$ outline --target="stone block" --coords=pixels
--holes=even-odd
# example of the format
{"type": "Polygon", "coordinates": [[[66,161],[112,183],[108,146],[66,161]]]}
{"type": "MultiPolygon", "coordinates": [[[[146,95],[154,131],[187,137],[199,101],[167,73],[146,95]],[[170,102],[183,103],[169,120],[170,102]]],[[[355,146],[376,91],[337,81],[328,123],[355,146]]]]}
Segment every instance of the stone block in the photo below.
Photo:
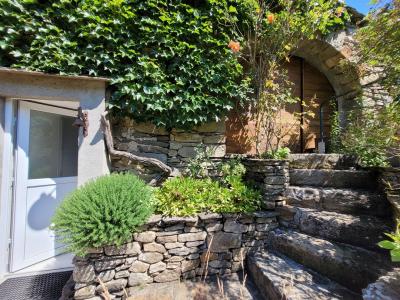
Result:
{"type": "Polygon", "coordinates": [[[149,243],[154,242],[156,237],[156,233],[152,231],[146,231],[148,232],[135,233],[134,235],[134,239],[139,242],[145,243],[149,243]]]}
{"type": "Polygon", "coordinates": [[[159,236],[156,238],[156,242],[161,243],[173,243],[177,242],[177,235],[170,235],[166,236],[159,236]]]}
{"type": "Polygon", "coordinates": [[[212,145],[211,144],[206,146],[208,152],[209,150],[210,154],[210,157],[214,157],[215,158],[220,157],[224,157],[226,154],[226,146],[227,145],[223,144],[212,145]]]}
{"type": "Polygon", "coordinates": [[[203,139],[203,143],[206,144],[224,144],[226,141],[226,136],[224,135],[212,135],[210,136],[205,136],[203,139]]]}
{"type": "Polygon", "coordinates": [[[126,243],[126,249],[125,254],[128,255],[136,255],[140,253],[141,252],[141,248],[139,243],[137,242],[126,243]]]}
{"type": "Polygon", "coordinates": [[[159,244],[154,242],[152,243],[147,243],[143,244],[143,248],[145,252],[152,252],[165,253],[166,251],[165,247],[161,244],[159,244]]]}
{"type": "Polygon", "coordinates": [[[196,156],[196,149],[197,148],[193,147],[184,146],[178,150],[178,155],[179,155],[185,158],[192,158],[196,156]]]}
{"type": "Polygon", "coordinates": [[[95,296],[96,289],[94,285],[91,285],[84,287],[75,291],[74,295],[74,299],[77,300],[82,300],[90,298],[94,296],[95,296]]]}
{"type": "Polygon", "coordinates": [[[207,240],[208,246],[211,252],[224,252],[232,248],[239,248],[241,245],[242,239],[242,235],[240,234],[234,233],[220,232],[215,233],[217,234],[207,236],[207,240]]]}
{"type": "Polygon", "coordinates": [[[110,259],[98,261],[95,262],[95,270],[98,272],[109,269],[113,269],[120,265],[124,264],[125,263],[125,259],[120,258],[118,259],[110,259]]]}
{"type": "Polygon", "coordinates": [[[183,132],[181,133],[175,133],[171,134],[171,140],[174,140],[175,142],[186,143],[186,142],[193,143],[201,143],[203,138],[203,136],[197,133],[183,132]]]}
{"type": "MultiPolygon", "coordinates": [[[[106,288],[110,293],[120,291],[124,289],[127,285],[128,280],[123,278],[114,280],[104,283],[104,284],[106,288]]],[[[99,293],[105,292],[101,284],[96,287],[96,292],[99,293]]]]}
{"type": "Polygon", "coordinates": [[[97,277],[102,281],[105,282],[107,282],[113,279],[116,273],[115,270],[105,270],[107,271],[100,272],[97,277]]]}
{"type": "Polygon", "coordinates": [[[174,242],[172,243],[165,243],[165,248],[169,250],[170,249],[185,247],[183,246],[186,244],[178,242],[174,242]]]}
{"type": "Polygon", "coordinates": [[[139,261],[135,261],[131,266],[129,269],[130,272],[135,273],[143,273],[148,271],[150,265],[147,263],[146,263],[139,261]]]}
{"type": "Polygon", "coordinates": [[[205,241],[195,241],[193,242],[187,242],[185,243],[186,247],[197,247],[205,244],[205,241]]]}
{"type": "Polygon", "coordinates": [[[153,282],[153,278],[144,273],[131,273],[128,280],[128,286],[138,286],[153,282]]]}
{"type": "Polygon", "coordinates": [[[204,241],[207,235],[207,233],[203,231],[204,232],[189,233],[185,233],[178,235],[178,241],[181,242],[187,242],[200,241],[204,241]]]}
{"type": "Polygon", "coordinates": [[[200,264],[200,259],[197,259],[193,260],[188,260],[182,261],[181,266],[181,271],[184,272],[185,272],[196,269],[200,264]]]}
{"type": "Polygon", "coordinates": [[[223,226],[223,224],[221,223],[209,223],[205,225],[205,227],[207,232],[213,232],[222,230],[223,226]]]}
{"type": "Polygon", "coordinates": [[[225,133],[226,128],[224,120],[219,122],[210,122],[194,128],[195,131],[202,133],[210,133],[214,132],[225,133]]]}
{"type": "Polygon", "coordinates": [[[115,279],[125,278],[129,277],[130,273],[128,270],[122,270],[124,271],[120,271],[116,273],[115,274],[115,279]]]}
{"type": "Polygon", "coordinates": [[[75,266],[73,273],[73,279],[75,282],[84,283],[88,283],[93,282],[96,278],[95,270],[93,265],[90,264],[84,265],[79,264],[75,266]]]}
{"type": "Polygon", "coordinates": [[[149,252],[145,253],[141,253],[138,258],[139,260],[140,261],[151,264],[158,263],[156,262],[162,261],[164,256],[161,254],[157,252],[149,252]]]}
{"type": "Polygon", "coordinates": [[[224,224],[224,231],[227,232],[238,233],[242,233],[247,232],[248,228],[248,226],[240,223],[235,220],[226,220],[224,224]]]}
{"type": "Polygon", "coordinates": [[[164,271],[155,277],[154,276],[154,281],[159,283],[168,282],[179,280],[180,276],[180,271],[178,270],[166,270],[164,271]]]}
{"type": "Polygon", "coordinates": [[[160,261],[160,262],[150,265],[149,272],[149,274],[151,274],[163,271],[166,269],[166,265],[165,263],[160,261]]]}

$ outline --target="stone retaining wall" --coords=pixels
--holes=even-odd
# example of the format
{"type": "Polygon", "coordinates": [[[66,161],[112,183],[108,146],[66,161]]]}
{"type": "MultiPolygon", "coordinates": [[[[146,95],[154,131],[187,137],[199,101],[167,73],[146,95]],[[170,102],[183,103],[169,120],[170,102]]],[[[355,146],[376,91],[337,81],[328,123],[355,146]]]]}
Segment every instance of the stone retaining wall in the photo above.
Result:
{"type": "Polygon", "coordinates": [[[218,274],[226,274],[241,270],[244,258],[249,251],[264,246],[269,232],[278,226],[275,212],[258,212],[246,214],[201,214],[195,217],[167,217],[153,216],[140,232],[133,235],[132,241],[119,247],[112,246],[91,250],[89,255],[84,258],[74,258],[75,267],[73,272],[72,299],[81,300],[85,299],[100,300],[100,296],[103,291],[98,279],[102,281],[114,299],[121,299],[124,294],[124,288],[128,293],[139,286],[154,282],[160,283],[192,278],[199,276],[218,274]]]}
{"type": "Polygon", "coordinates": [[[254,181],[258,186],[262,192],[265,205],[267,209],[273,209],[278,206],[282,205],[284,200],[283,195],[284,192],[289,185],[289,161],[285,160],[259,159],[253,159],[247,158],[242,161],[247,170],[246,175],[246,179],[250,181],[254,181]]]}
{"type": "MultiPolygon", "coordinates": [[[[174,129],[167,131],[166,129],[157,127],[149,123],[137,123],[127,118],[113,120],[113,134],[115,147],[119,150],[127,151],[142,156],[156,158],[181,171],[185,169],[189,160],[196,155],[196,147],[202,144],[208,149],[212,158],[220,158],[224,157],[226,153],[225,136],[225,122],[204,124],[189,131],[174,129]]],[[[126,159],[112,158],[112,169],[115,171],[124,171],[129,170],[134,172],[146,180],[150,181],[149,179],[158,175],[159,170],[132,164],[126,159]]]]}
{"type": "Polygon", "coordinates": [[[381,180],[383,185],[383,189],[386,191],[386,196],[392,207],[395,219],[400,221],[400,168],[385,168],[381,170],[381,180]]]}

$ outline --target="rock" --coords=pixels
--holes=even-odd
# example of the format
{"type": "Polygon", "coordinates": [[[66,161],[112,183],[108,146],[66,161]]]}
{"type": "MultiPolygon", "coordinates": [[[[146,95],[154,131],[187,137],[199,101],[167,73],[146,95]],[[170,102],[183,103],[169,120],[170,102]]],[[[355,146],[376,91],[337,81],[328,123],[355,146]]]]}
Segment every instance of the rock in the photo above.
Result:
{"type": "Polygon", "coordinates": [[[125,255],[126,251],[126,244],[123,244],[125,245],[117,246],[113,245],[104,247],[104,251],[106,255],[111,256],[118,256],[125,255]]]}
{"type": "Polygon", "coordinates": [[[200,257],[199,253],[192,253],[194,254],[190,254],[186,257],[190,260],[198,259],[200,257]]]}
{"type": "Polygon", "coordinates": [[[200,126],[195,128],[194,130],[198,132],[205,133],[210,133],[214,132],[225,133],[225,128],[226,130],[225,124],[226,123],[222,121],[220,122],[212,122],[206,123],[200,126]]]}
{"type": "Polygon", "coordinates": [[[223,224],[221,223],[208,223],[210,224],[206,224],[205,227],[207,232],[213,232],[222,230],[223,226],[223,224]]]}
{"type": "Polygon", "coordinates": [[[152,242],[154,243],[149,243],[143,244],[143,248],[145,252],[154,252],[165,253],[166,251],[165,247],[163,245],[159,244],[152,242]]]}
{"type": "Polygon", "coordinates": [[[170,262],[180,262],[185,259],[181,256],[173,256],[169,258],[165,261],[170,262]]]}
{"type": "Polygon", "coordinates": [[[167,269],[176,269],[181,267],[181,263],[179,262],[172,262],[167,264],[167,269]]]}
{"type": "Polygon", "coordinates": [[[241,241],[242,235],[240,234],[221,232],[217,232],[216,234],[212,236],[208,236],[207,240],[208,246],[209,247],[211,252],[224,252],[232,248],[239,248],[241,245],[242,239],[241,241]]]}
{"type": "Polygon", "coordinates": [[[364,300],[387,299],[400,299],[400,268],[396,268],[392,271],[387,273],[379,278],[376,282],[369,284],[366,288],[362,290],[364,300]]]}
{"type": "Polygon", "coordinates": [[[143,273],[148,271],[150,265],[146,263],[139,261],[135,261],[129,269],[130,272],[135,273],[143,273]]]}
{"type": "Polygon", "coordinates": [[[144,284],[153,282],[153,278],[144,273],[131,273],[128,280],[128,286],[135,286],[144,285],[144,284]]]}
{"type": "Polygon", "coordinates": [[[239,223],[234,220],[227,220],[224,224],[224,230],[225,232],[242,233],[247,232],[248,226],[240,223],[239,223]]]}
{"type": "Polygon", "coordinates": [[[186,233],[178,235],[178,241],[181,242],[185,242],[202,241],[206,239],[207,233],[205,232],[199,232],[195,233],[186,233]]]}
{"type": "Polygon", "coordinates": [[[188,260],[182,261],[181,266],[181,271],[184,272],[185,272],[196,269],[200,264],[200,259],[197,259],[193,260],[188,260]]]}
{"type": "Polygon", "coordinates": [[[118,271],[116,272],[127,269],[131,266],[133,262],[137,260],[137,257],[128,257],[123,265],[121,265],[115,268],[115,271],[118,271]]]}
{"type": "Polygon", "coordinates": [[[148,252],[146,253],[141,253],[138,258],[139,260],[140,261],[151,264],[153,264],[163,260],[163,255],[159,253],[155,252],[148,252]]]}
{"type": "Polygon", "coordinates": [[[159,225],[160,221],[161,223],[162,215],[153,215],[151,216],[150,217],[146,223],[146,224],[151,225],[159,225]]]}
{"type": "Polygon", "coordinates": [[[234,249],[232,250],[233,260],[236,261],[241,262],[239,261],[244,261],[248,252],[248,249],[244,248],[237,248],[239,249],[234,249]]]}
{"type": "Polygon", "coordinates": [[[197,247],[205,244],[205,241],[196,241],[192,242],[186,242],[185,246],[186,245],[188,247],[197,247]]]}
{"type": "Polygon", "coordinates": [[[184,223],[195,223],[199,220],[198,219],[197,217],[163,217],[162,222],[167,225],[169,224],[184,223]]]}
{"type": "Polygon", "coordinates": [[[222,215],[217,213],[201,213],[197,216],[203,221],[207,221],[205,222],[213,221],[217,220],[222,219],[222,215]]]}
{"type": "Polygon", "coordinates": [[[196,148],[194,147],[190,147],[184,146],[178,150],[178,155],[182,156],[183,157],[187,157],[191,158],[196,156],[196,148]]]}
{"type": "Polygon", "coordinates": [[[203,143],[208,144],[224,144],[226,141],[226,136],[224,135],[212,135],[210,136],[205,136],[203,139],[203,143]]]}
{"type": "Polygon", "coordinates": [[[156,237],[156,233],[152,231],[149,231],[147,232],[136,233],[134,236],[134,239],[139,242],[145,243],[149,243],[154,242],[156,237]]]}
{"type": "Polygon", "coordinates": [[[222,145],[207,145],[207,151],[211,152],[210,153],[210,157],[215,157],[213,158],[220,157],[224,157],[226,154],[226,145],[224,144],[220,144],[222,145]]]}
{"type": "Polygon", "coordinates": [[[126,245],[126,255],[136,255],[140,253],[141,252],[141,248],[139,243],[137,242],[132,242],[127,244],[126,245]]]}
{"type": "Polygon", "coordinates": [[[169,134],[167,130],[166,132],[166,129],[161,127],[157,127],[153,124],[148,122],[144,122],[138,123],[134,122],[134,124],[130,125],[129,128],[134,128],[134,130],[138,132],[145,133],[153,135],[167,135],[169,134]]]}
{"type": "Polygon", "coordinates": [[[208,265],[213,268],[230,268],[231,266],[231,262],[224,260],[212,260],[214,261],[209,261],[208,265]]]}
{"type": "Polygon", "coordinates": [[[165,245],[164,245],[166,249],[171,249],[183,247],[186,244],[178,242],[174,242],[172,243],[165,243],[165,245]]]}
{"type": "Polygon", "coordinates": [[[84,287],[75,291],[74,295],[74,299],[77,300],[81,300],[93,297],[94,295],[95,297],[95,292],[96,290],[94,285],[90,285],[85,287],[84,287]]]}
{"type": "Polygon", "coordinates": [[[106,260],[96,261],[95,264],[95,270],[98,272],[100,272],[104,270],[113,269],[120,265],[124,264],[125,260],[126,259],[109,259],[111,260],[106,260]]]}
{"type": "Polygon", "coordinates": [[[173,243],[177,242],[177,235],[171,235],[167,236],[159,236],[156,238],[156,242],[161,243],[173,243]]]}
{"type": "Polygon", "coordinates": [[[104,249],[101,247],[97,248],[89,248],[87,251],[88,254],[102,254],[104,249]]]}
{"type": "Polygon", "coordinates": [[[172,255],[183,256],[185,256],[189,254],[190,253],[192,253],[190,249],[191,248],[184,247],[180,247],[182,248],[176,248],[168,250],[168,253],[172,255]]]}
{"type": "Polygon", "coordinates": [[[149,274],[152,274],[158,272],[164,271],[166,269],[166,265],[165,263],[160,261],[160,262],[150,265],[149,272],[149,274]]]}
{"type": "Polygon", "coordinates": [[[117,272],[115,275],[115,279],[124,278],[125,278],[129,277],[130,273],[128,270],[122,270],[124,271],[117,272]]]}
{"type": "Polygon", "coordinates": [[[175,231],[169,231],[161,232],[157,232],[157,237],[168,236],[174,235],[178,235],[178,234],[182,233],[182,230],[177,230],[175,231]]]}
{"type": "Polygon", "coordinates": [[[163,282],[167,282],[179,280],[180,276],[180,272],[177,270],[166,270],[164,271],[155,277],[154,276],[154,281],[157,282],[161,283],[163,282]]]}
{"type": "Polygon", "coordinates": [[[184,132],[180,133],[174,133],[172,136],[171,140],[173,140],[177,142],[186,142],[197,143],[201,143],[203,138],[202,136],[196,133],[184,132]]]}
{"type": "Polygon", "coordinates": [[[84,283],[88,283],[93,282],[96,278],[95,270],[94,269],[93,265],[81,265],[79,264],[75,266],[73,273],[73,279],[75,282],[84,283]]]}
{"type": "MultiPolygon", "coordinates": [[[[127,279],[117,279],[104,283],[104,284],[110,293],[123,290],[126,287],[127,283],[127,279]]],[[[96,292],[98,293],[102,293],[104,291],[102,286],[100,285],[99,284],[96,288],[96,292]]]]}
{"type": "Polygon", "coordinates": [[[164,228],[165,231],[175,231],[179,230],[184,229],[185,226],[184,223],[180,223],[170,226],[164,228]]]}
{"type": "Polygon", "coordinates": [[[203,229],[198,227],[187,226],[184,228],[184,232],[189,233],[194,233],[203,231],[203,229]]]}
{"type": "Polygon", "coordinates": [[[201,262],[203,262],[203,263],[207,261],[207,260],[210,261],[218,259],[218,254],[213,252],[204,252],[200,257],[201,262]]]}
{"type": "Polygon", "coordinates": [[[98,277],[101,281],[105,282],[109,281],[113,279],[116,273],[115,274],[115,270],[108,270],[104,271],[100,273],[99,273],[98,277]]]}

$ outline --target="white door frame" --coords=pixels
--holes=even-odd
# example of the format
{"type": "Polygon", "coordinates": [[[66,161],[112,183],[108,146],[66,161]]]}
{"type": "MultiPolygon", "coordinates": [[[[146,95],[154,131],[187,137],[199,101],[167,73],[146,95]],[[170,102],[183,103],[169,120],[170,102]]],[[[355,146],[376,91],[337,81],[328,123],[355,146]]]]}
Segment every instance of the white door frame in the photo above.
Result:
{"type": "MultiPolygon", "coordinates": [[[[16,141],[15,164],[15,182],[12,215],[12,223],[11,238],[12,242],[10,250],[10,271],[13,272],[25,268],[29,265],[38,263],[37,259],[25,260],[22,254],[25,247],[25,240],[20,237],[16,238],[16,233],[20,233],[24,231],[25,223],[19,222],[26,217],[26,207],[23,202],[16,199],[25,199],[28,188],[30,184],[28,181],[28,170],[29,158],[27,152],[29,148],[29,130],[25,130],[30,127],[30,111],[34,110],[68,116],[72,117],[76,116],[76,112],[72,110],[24,101],[19,101],[16,141]]],[[[42,186],[66,183],[77,183],[77,176],[72,177],[54,178],[46,178],[30,180],[35,182],[35,186],[42,186]]],[[[62,253],[62,249],[58,249],[55,255],[62,253]]]]}
{"type": "Polygon", "coordinates": [[[4,108],[4,134],[3,145],[2,172],[0,198],[0,279],[9,272],[9,255],[11,240],[11,230],[13,190],[13,180],[14,176],[13,172],[14,168],[13,150],[14,146],[13,139],[14,135],[15,121],[14,111],[15,101],[9,98],[6,98],[4,108]]]}

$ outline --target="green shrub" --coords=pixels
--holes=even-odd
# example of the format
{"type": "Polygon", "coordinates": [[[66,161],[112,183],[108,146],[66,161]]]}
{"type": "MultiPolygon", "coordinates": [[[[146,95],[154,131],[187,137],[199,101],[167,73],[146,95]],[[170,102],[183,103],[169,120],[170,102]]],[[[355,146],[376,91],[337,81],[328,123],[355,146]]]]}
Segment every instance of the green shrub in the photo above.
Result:
{"type": "Polygon", "coordinates": [[[272,159],[283,160],[288,159],[290,152],[291,152],[289,148],[287,147],[279,147],[278,149],[274,151],[272,150],[265,152],[260,156],[263,158],[268,159],[272,159]]]}
{"type": "Polygon", "coordinates": [[[346,128],[341,134],[341,143],[343,153],[358,156],[360,160],[361,165],[365,167],[383,167],[389,165],[389,159],[395,157],[400,157],[400,142],[398,133],[400,132],[400,103],[395,102],[377,110],[365,110],[362,112],[354,112],[349,118],[349,123],[346,128]]]}
{"type": "Polygon", "coordinates": [[[206,178],[201,179],[189,177],[179,177],[168,180],[156,191],[157,209],[160,213],[167,215],[186,216],[208,211],[211,212],[248,212],[258,210],[261,206],[261,194],[256,190],[246,185],[243,181],[242,177],[245,171],[244,166],[236,163],[229,163],[222,166],[222,170],[224,177],[221,182],[206,178]]]}
{"type": "Polygon", "coordinates": [[[390,234],[389,233],[385,233],[385,235],[389,237],[392,240],[384,240],[378,243],[379,246],[384,249],[390,250],[391,260],[394,262],[400,262],[400,220],[398,220],[397,225],[396,231],[390,234]]]}
{"type": "Polygon", "coordinates": [[[154,208],[154,204],[152,196],[152,189],[136,176],[127,173],[125,174],[115,174],[101,177],[84,185],[68,195],[58,208],[53,219],[53,228],[61,241],[66,244],[69,250],[79,255],[84,255],[88,248],[97,247],[113,244],[120,245],[130,239],[135,229],[142,225],[153,212],[154,208]]]}

